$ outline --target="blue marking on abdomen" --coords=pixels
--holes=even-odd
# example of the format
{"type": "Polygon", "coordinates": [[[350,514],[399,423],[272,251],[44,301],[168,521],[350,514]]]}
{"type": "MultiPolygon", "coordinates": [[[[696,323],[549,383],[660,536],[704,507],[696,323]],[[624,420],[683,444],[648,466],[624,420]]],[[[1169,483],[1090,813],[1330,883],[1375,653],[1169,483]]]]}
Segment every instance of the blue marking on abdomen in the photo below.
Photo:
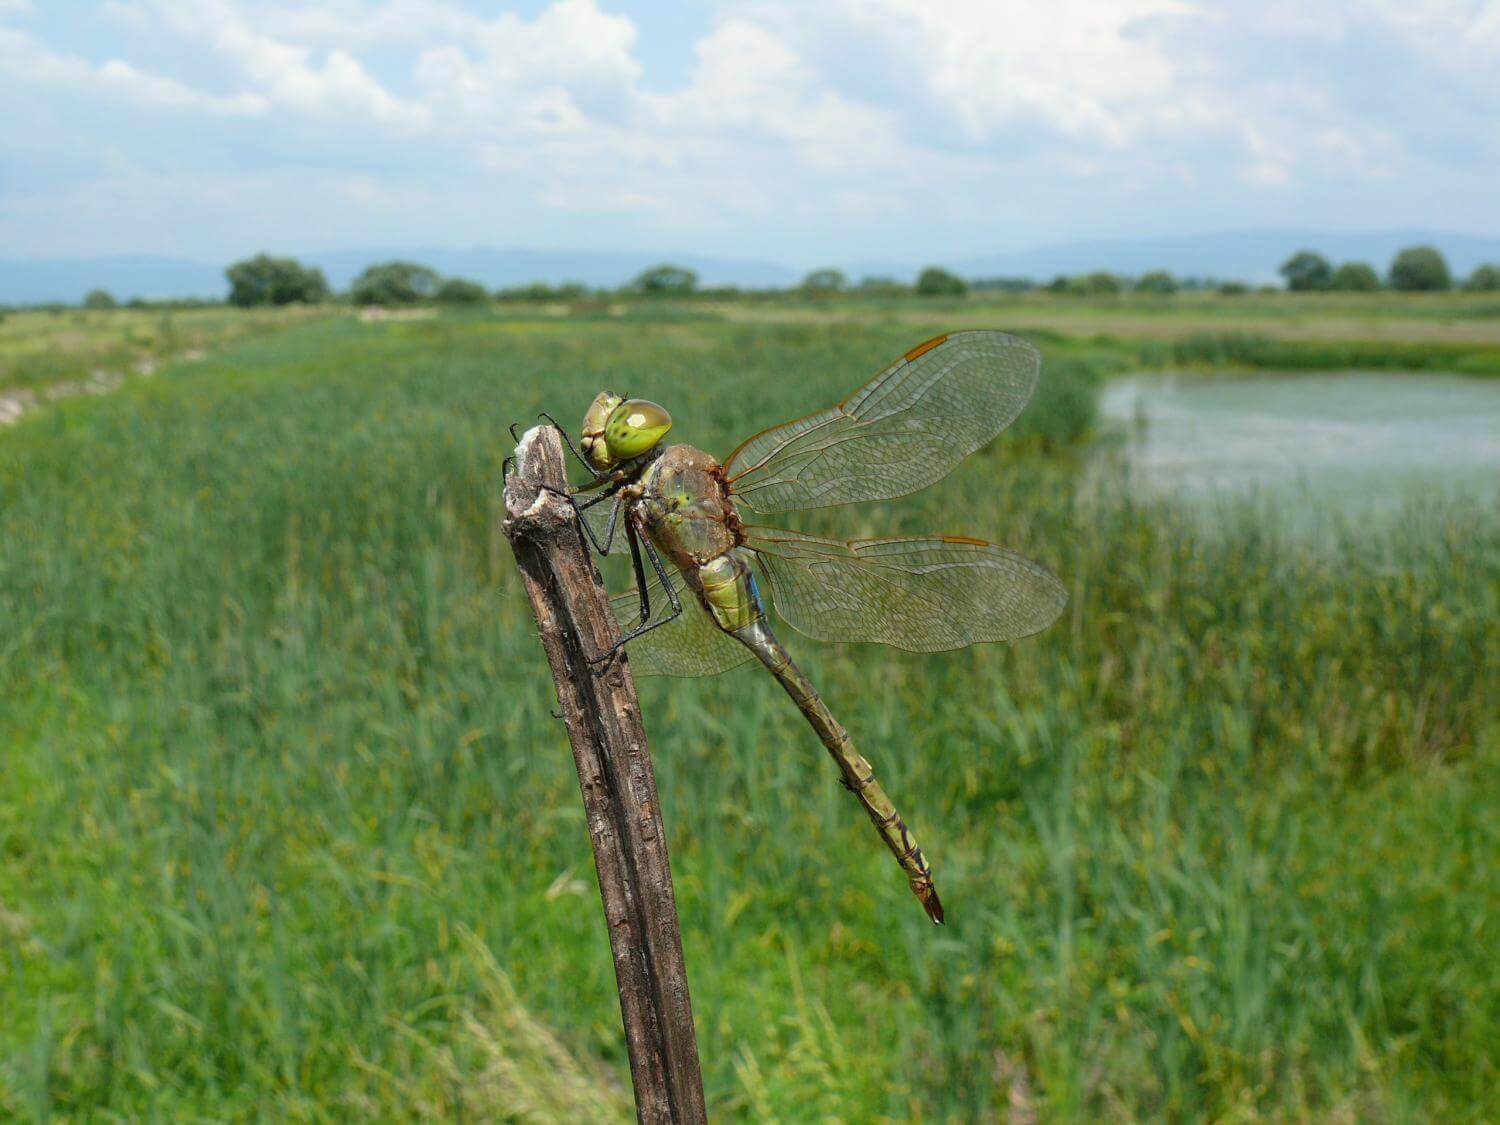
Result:
{"type": "Polygon", "coordinates": [[[748,589],[753,600],[758,615],[765,616],[764,604],[759,591],[757,581],[753,570],[747,563],[746,568],[746,576],[748,580],[748,589]]]}

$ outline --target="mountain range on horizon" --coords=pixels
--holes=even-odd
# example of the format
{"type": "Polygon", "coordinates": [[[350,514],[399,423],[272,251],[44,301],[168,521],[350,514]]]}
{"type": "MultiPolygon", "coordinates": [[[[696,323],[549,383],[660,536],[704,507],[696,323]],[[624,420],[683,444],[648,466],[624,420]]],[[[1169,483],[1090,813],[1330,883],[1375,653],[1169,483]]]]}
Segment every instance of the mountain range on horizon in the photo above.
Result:
{"type": "MultiPolygon", "coordinates": [[[[1315,249],[1334,262],[1367,261],[1382,274],[1398,249],[1423,242],[1440,248],[1458,278],[1484,262],[1500,262],[1500,237],[1420,230],[1338,233],[1291,229],[1266,229],[1146,238],[1077,241],[935,262],[864,260],[840,266],[854,281],[871,274],[909,280],[926,264],[941,264],[966,277],[1030,277],[1043,282],[1057,275],[1101,269],[1130,276],[1161,268],[1178,275],[1232,279],[1256,283],[1277,281],[1276,268],[1297,249],[1315,249]]],[[[395,259],[419,261],[443,274],[470,278],[491,287],[574,281],[597,287],[618,287],[646,268],[667,261],[696,270],[704,286],[783,287],[795,284],[806,272],[781,263],[693,254],[617,251],[551,251],[542,249],[409,247],[314,252],[294,256],[323,269],[331,285],[341,290],[370,263],[395,259]]],[[[118,298],[223,297],[227,290],[223,266],[190,258],[140,254],[69,258],[0,259],[0,304],[18,305],[51,302],[78,302],[89,289],[105,288],[118,298]]]]}

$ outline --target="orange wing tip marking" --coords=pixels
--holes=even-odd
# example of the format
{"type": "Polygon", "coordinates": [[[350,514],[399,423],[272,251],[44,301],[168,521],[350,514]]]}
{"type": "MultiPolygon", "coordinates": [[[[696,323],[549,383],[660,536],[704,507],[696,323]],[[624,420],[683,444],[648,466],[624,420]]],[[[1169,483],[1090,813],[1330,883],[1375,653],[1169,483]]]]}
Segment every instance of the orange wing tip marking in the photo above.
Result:
{"type": "Polygon", "coordinates": [[[931,339],[914,347],[905,353],[904,358],[907,362],[912,362],[927,352],[941,345],[949,338],[949,334],[944,334],[931,339]]]}
{"type": "Polygon", "coordinates": [[[965,536],[945,535],[940,537],[943,542],[983,546],[992,546],[986,541],[965,536]]]}

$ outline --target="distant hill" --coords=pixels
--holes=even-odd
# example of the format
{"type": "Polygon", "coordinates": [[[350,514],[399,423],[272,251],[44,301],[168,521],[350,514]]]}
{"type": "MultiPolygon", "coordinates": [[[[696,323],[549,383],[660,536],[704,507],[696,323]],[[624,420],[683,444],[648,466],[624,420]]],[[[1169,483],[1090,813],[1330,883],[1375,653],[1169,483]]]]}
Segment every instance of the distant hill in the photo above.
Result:
{"type": "MultiPolygon", "coordinates": [[[[1418,230],[1339,234],[1295,229],[1275,229],[1136,239],[1098,240],[1056,244],[939,262],[968,277],[1023,276],[1045,281],[1058,274],[1101,269],[1131,275],[1162,267],[1176,274],[1260,282],[1277,282],[1276,268],[1299,248],[1314,248],[1336,262],[1362,259],[1383,273],[1398,248],[1419,243],[1438,245],[1459,278],[1484,261],[1500,263],[1500,238],[1418,230]]],[[[804,272],[776,262],[657,252],[553,251],[517,248],[401,248],[397,247],[308,253],[297,256],[323,268],[334,288],[343,288],[369,263],[393,259],[416,260],[445,274],[471,278],[493,288],[543,282],[578,281],[590,286],[619,286],[649,266],[670,261],[696,270],[703,284],[777,287],[795,284],[804,272]]],[[[222,264],[148,254],[72,259],[0,259],[0,305],[51,301],[78,302],[90,288],[103,287],[119,298],[222,297],[226,290],[222,264]]],[[[844,268],[853,280],[871,274],[911,279],[926,262],[869,262],[844,268]]]]}
{"type": "Polygon", "coordinates": [[[70,259],[0,259],[0,304],[21,304],[57,301],[77,304],[91,288],[103,288],[122,301],[133,297],[154,298],[183,297],[223,297],[227,291],[222,266],[179,258],[148,255],[123,255],[92,258],[70,259]]]}

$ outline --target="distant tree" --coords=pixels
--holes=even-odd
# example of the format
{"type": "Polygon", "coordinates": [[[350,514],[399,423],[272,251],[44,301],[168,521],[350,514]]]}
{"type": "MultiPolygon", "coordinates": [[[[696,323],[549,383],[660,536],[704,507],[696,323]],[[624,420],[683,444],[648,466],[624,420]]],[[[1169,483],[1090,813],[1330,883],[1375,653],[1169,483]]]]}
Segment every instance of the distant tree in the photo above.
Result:
{"type": "Polygon", "coordinates": [[[1119,277],[1107,271],[1094,271],[1083,275],[1075,275],[1066,279],[1066,290],[1069,294],[1084,296],[1111,296],[1119,294],[1123,287],[1119,277]]]}
{"type": "Polygon", "coordinates": [[[1441,253],[1434,247],[1425,245],[1405,248],[1397,254],[1390,267],[1389,278],[1392,288],[1402,291],[1439,291],[1451,289],[1452,279],[1447,263],[1441,253]]]}
{"type": "Polygon", "coordinates": [[[1491,292],[1500,291],[1500,265],[1494,264],[1481,264],[1474,269],[1464,283],[1464,290],[1472,292],[1491,292]]]}
{"type": "Polygon", "coordinates": [[[114,297],[106,289],[96,288],[89,291],[83,299],[82,306],[87,309],[96,310],[108,310],[117,308],[118,304],[114,297]]]}
{"type": "Polygon", "coordinates": [[[873,296],[897,296],[905,294],[911,290],[909,286],[891,277],[872,275],[868,275],[861,280],[858,286],[858,291],[863,294],[873,296]]]}
{"type": "Polygon", "coordinates": [[[432,299],[436,296],[442,283],[440,275],[428,267],[405,261],[393,261],[370,265],[351,284],[350,299],[358,305],[390,305],[413,304],[432,299]]]}
{"type": "Polygon", "coordinates": [[[575,301],[588,296],[588,288],[580,282],[570,281],[556,286],[543,282],[536,282],[529,285],[505,288],[496,292],[496,298],[503,302],[530,301],[540,302],[547,301],[575,301]]]}
{"type": "Polygon", "coordinates": [[[466,278],[446,278],[439,286],[434,298],[439,302],[447,304],[478,304],[486,302],[489,298],[489,292],[479,283],[466,278]]]}
{"type": "Polygon", "coordinates": [[[992,292],[1021,293],[1033,291],[1038,287],[1036,281],[1028,277],[997,276],[993,277],[972,279],[969,284],[975,292],[992,292]]]}
{"type": "Polygon", "coordinates": [[[1219,284],[1217,288],[1218,293],[1225,296],[1239,296],[1249,293],[1249,287],[1246,283],[1238,281],[1224,281],[1219,284]]]}
{"type": "Polygon", "coordinates": [[[1135,287],[1138,291],[1163,295],[1175,293],[1178,288],[1178,283],[1170,272],[1163,270],[1154,270],[1143,274],[1137,281],[1135,287]]]}
{"type": "Polygon", "coordinates": [[[921,271],[916,283],[916,293],[925,296],[964,296],[967,292],[967,283],[960,277],[940,267],[930,266],[921,271]]]}
{"type": "Polygon", "coordinates": [[[279,258],[261,254],[232,264],[225,271],[230,286],[229,303],[241,307],[303,303],[318,303],[328,299],[329,289],[321,269],[306,267],[292,257],[279,258]]]}
{"type": "Polygon", "coordinates": [[[629,290],[650,295],[667,295],[678,296],[692,293],[698,285],[698,275],[690,269],[669,264],[662,264],[643,271],[628,286],[629,290]]]}
{"type": "Polygon", "coordinates": [[[1277,271],[1285,278],[1287,288],[1294,291],[1314,291],[1327,289],[1332,279],[1332,267],[1326,258],[1314,251],[1302,249],[1288,259],[1277,271]]]}
{"type": "Polygon", "coordinates": [[[1357,292],[1377,291],[1380,287],[1380,280],[1375,270],[1369,264],[1361,262],[1347,262],[1340,265],[1334,272],[1330,280],[1329,288],[1336,291],[1357,292]]]}
{"type": "Polygon", "coordinates": [[[816,295],[840,292],[847,288],[847,277],[836,268],[821,268],[808,273],[801,283],[801,287],[805,292],[816,295]]]}

